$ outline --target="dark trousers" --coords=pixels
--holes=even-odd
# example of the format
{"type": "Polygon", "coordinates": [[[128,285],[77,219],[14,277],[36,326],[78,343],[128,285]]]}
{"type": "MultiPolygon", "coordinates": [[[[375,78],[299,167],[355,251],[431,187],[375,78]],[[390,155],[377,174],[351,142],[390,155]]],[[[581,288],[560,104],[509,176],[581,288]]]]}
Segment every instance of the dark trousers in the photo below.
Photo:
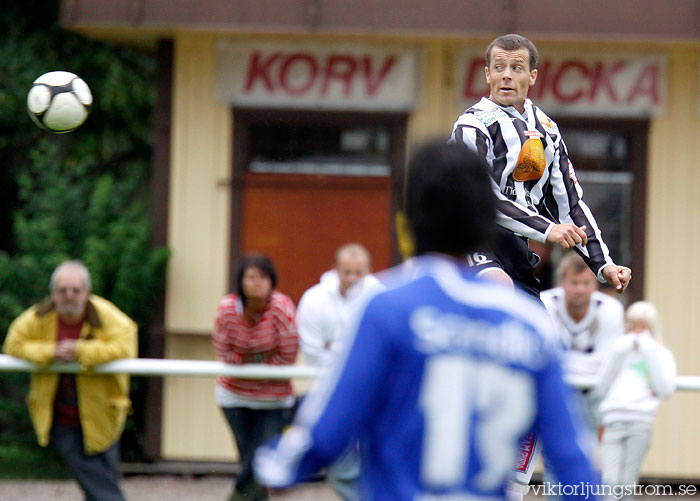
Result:
{"type": "Polygon", "coordinates": [[[289,410],[285,409],[252,409],[241,407],[224,407],[222,409],[232,431],[239,452],[242,470],[235,480],[235,490],[247,498],[254,500],[263,500],[268,499],[266,490],[255,481],[252,468],[252,461],[256,448],[261,445],[283,430],[289,419],[289,410]]]}
{"type": "Polygon", "coordinates": [[[496,226],[494,243],[491,248],[497,262],[501,267],[511,278],[514,282],[516,287],[540,300],[540,282],[536,275],[535,271],[540,261],[540,257],[530,249],[526,238],[518,236],[510,231],[496,226]]]}
{"type": "Polygon", "coordinates": [[[82,429],[78,426],[68,426],[54,425],[51,430],[50,437],[52,443],[74,477],[79,483],[85,494],[87,501],[124,501],[125,499],[119,487],[120,472],[119,467],[120,454],[118,441],[105,451],[94,455],[87,455],[84,451],[82,429]]]}

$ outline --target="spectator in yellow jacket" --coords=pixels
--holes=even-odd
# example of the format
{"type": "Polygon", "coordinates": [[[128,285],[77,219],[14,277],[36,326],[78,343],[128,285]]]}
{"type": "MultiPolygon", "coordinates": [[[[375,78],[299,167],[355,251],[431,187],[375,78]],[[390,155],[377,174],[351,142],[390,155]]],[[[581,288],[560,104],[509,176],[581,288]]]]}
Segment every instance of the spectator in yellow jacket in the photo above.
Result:
{"type": "Polygon", "coordinates": [[[90,273],[81,261],[66,261],[58,266],[50,277],[50,299],[31,307],[14,320],[9,328],[3,348],[4,353],[31,361],[39,365],[76,361],[84,370],[78,374],[34,373],[32,377],[27,403],[39,444],[46,447],[50,440],[84,491],[87,500],[114,501],[124,499],[119,484],[119,441],[131,404],[129,397],[129,377],[125,374],[94,375],[89,373],[90,367],[118,359],[137,357],[137,326],[129,317],[108,301],[91,293],[90,273]]]}

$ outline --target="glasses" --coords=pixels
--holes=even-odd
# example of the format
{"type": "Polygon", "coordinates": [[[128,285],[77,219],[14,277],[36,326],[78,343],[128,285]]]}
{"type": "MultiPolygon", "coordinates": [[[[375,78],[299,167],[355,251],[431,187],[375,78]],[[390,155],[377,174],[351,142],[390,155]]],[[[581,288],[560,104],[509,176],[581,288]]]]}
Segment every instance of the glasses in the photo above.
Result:
{"type": "Polygon", "coordinates": [[[53,290],[60,295],[67,295],[70,291],[73,295],[77,295],[83,292],[84,292],[85,288],[71,287],[57,287],[59,288],[54,288],[53,290]]]}

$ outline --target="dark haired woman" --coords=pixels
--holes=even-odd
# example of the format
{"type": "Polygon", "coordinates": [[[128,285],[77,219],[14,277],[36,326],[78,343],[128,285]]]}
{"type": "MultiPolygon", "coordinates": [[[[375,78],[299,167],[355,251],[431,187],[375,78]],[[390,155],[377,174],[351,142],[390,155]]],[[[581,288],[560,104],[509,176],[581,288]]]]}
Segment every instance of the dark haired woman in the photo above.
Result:
{"type": "MultiPolygon", "coordinates": [[[[273,262],[266,255],[252,254],[244,257],[239,264],[237,274],[237,292],[224,296],[217,310],[213,336],[213,342],[218,358],[223,362],[235,364],[247,364],[290,365],[295,363],[298,349],[298,339],[295,321],[295,306],[289,297],[275,290],[277,276],[273,262]]],[[[234,435],[241,460],[242,469],[235,481],[235,487],[230,499],[268,500],[266,489],[257,483],[253,476],[251,464],[254,451],[261,444],[282,430],[286,423],[289,410],[295,402],[290,381],[276,380],[254,380],[220,376],[217,381],[215,393],[217,402],[221,407],[234,435]]]]}

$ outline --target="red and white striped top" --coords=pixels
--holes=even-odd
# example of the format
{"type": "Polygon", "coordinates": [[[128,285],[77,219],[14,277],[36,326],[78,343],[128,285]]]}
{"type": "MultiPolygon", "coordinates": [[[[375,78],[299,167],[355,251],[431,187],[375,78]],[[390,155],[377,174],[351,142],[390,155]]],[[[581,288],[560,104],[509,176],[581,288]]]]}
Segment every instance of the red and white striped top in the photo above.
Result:
{"type": "MultiPolygon", "coordinates": [[[[296,361],[298,346],[298,336],[295,321],[295,306],[289,297],[277,291],[272,291],[267,306],[257,323],[251,327],[247,325],[244,319],[242,302],[236,293],[224,297],[218,307],[214,326],[213,343],[218,359],[226,363],[237,364],[250,363],[250,355],[256,355],[261,360],[254,362],[272,365],[292,365],[296,361]]],[[[233,393],[244,397],[265,400],[279,399],[292,395],[291,382],[281,380],[256,380],[227,377],[219,377],[217,383],[233,393]]]]}

